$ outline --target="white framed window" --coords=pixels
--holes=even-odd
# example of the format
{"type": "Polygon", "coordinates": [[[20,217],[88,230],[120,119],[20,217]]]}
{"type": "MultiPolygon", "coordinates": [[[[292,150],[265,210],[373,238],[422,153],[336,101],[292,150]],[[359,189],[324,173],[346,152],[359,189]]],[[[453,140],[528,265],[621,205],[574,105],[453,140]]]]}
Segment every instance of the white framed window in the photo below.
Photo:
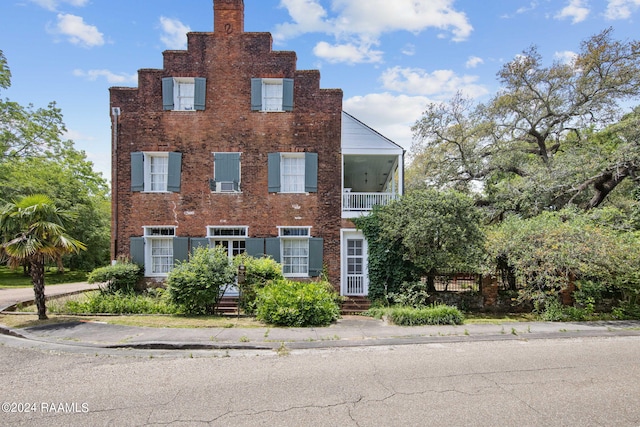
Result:
{"type": "Polygon", "coordinates": [[[172,269],[174,265],[174,247],[175,227],[167,226],[153,227],[144,227],[145,247],[145,276],[166,276],[172,269]]]}
{"type": "Polygon", "coordinates": [[[179,78],[174,78],[174,110],[179,111],[190,111],[194,110],[195,90],[195,78],[189,78],[181,77],[179,78]]]}
{"type": "Polygon", "coordinates": [[[283,274],[287,277],[309,277],[309,239],[311,231],[311,227],[279,227],[279,236],[281,239],[281,261],[283,269],[283,274]]]}
{"type": "Polygon", "coordinates": [[[162,102],[164,111],[191,111],[204,110],[206,102],[206,78],[200,77],[166,77],[162,79],[162,102]]]}
{"type": "Polygon", "coordinates": [[[144,171],[145,175],[144,184],[144,192],[167,192],[169,162],[168,153],[164,152],[155,153],[145,152],[144,155],[144,171]]]}
{"type": "Polygon", "coordinates": [[[282,153],[280,170],[281,174],[280,178],[281,186],[281,192],[286,193],[305,193],[305,158],[304,153],[282,153]]]}
{"type": "Polygon", "coordinates": [[[236,226],[209,226],[207,229],[207,235],[213,247],[221,246],[226,249],[230,258],[243,253],[246,251],[246,240],[248,233],[248,227],[244,226],[234,227],[236,226]]]}
{"type": "Polygon", "coordinates": [[[263,111],[274,112],[283,111],[283,79],[262,79],[262,101],[263,111]]]}
{"type": "Polygon", "coordinates": [[[251,78],[251,105],[252,111],[273,112],[278,112],[293,111],[294,97],[294,80],[286,78],[251,78]]]}

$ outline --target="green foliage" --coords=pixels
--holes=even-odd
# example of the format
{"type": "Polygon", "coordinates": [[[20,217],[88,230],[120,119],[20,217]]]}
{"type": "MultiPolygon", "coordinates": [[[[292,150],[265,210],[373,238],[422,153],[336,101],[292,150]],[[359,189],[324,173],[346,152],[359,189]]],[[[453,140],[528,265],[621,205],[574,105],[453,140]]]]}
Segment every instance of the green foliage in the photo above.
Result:
{"type": "Polygon", "coordinates": [[[272,281],[284,279],[281,265],[271,258],[267,257],[255,258],[246,254],[242,254],[235,257],[233,263],[236,270],[242,264],[245,268],[245,278],[244,283],[238,283],[240,294],[239,306],[247,314],[255,314],[256,306],[257,291],[261,289],[272,281]]]}
{"type": "Polygon", "coordinates": [[[273,325],[284,326],[326,326],[339,318],[340,309],[338,303],[339,297],[328,282],[313,282],[307,283],[284,280],[277,280],[257,291],[257,319],[273,325]]]}
{"type": "Polygon", "coordinates": [[[120,291],[127,293],[131,293],[135,291],[136,286],[142,275],[142,269],[136,264],[128,262],[117,262],[116,264],[98,268],[91,271],[87,278],[89,283],[105,283],[104,292],[113,293],[120,291]]]}
{"type": "Polygon", "coordinates": [[[147,294],[138,294],[122,291],[117,291],[112,293],[98,292],[89,294],[86,298],[69,300],[61,307],[56,310],[59,314],[176,314],[179,312],[178,307],[172,303],[167,293],[159,289],[147,294]]]}
{"type": "Polygon", "coordinates": [[[433,275],[438,271],[472,271],[478,268],[484,255],[484,235],[479,225],[480,216],[471,199],[457,192],[439,192],[431,190],[420,190],[409,193],[399,200],[389,205],[376,208],[370,215],[354,220],[356,226],[362,230],[369,244],[369,271],[370,281],[369,296],[370,300],[387,299],[390,294],[398,294],[403,282],[413,282],[426,275],[433,275]]]}
{"type": "Polygon", "coordinates": [[[234,283],[236,272],[228,257],[227,251],[223,247],[209,248],[201,247],[196,249],[187,262],[179,263],[169,274],[167,280],[168,288],[172,301],[188,314],[214,314],[216,307],[227,288],[234,283]]]}
{"type": "Polygon", "coordinates": [[[387,301],[389,293],[397,293],[402,283],[416,280],[419,276],[417,268],[409,261],[404,259],[400,242],[393,242],[385,239],[382,235],[383,225],[380,214],[381,206],[375,206],[373,212],[369,215],[353,219],[354,223],[363,233],[367,239],[368,249],[369,299],[373,301],[387,301]]]}
{"type": "Polygon", "coordinates": [[[418,308],[427,306],[430,295],[428,293],[426,282],[418,281],[413,282],[403,282],[397,293],[389,293],[389,299],[391,303],[403,306],[418,308]]]}
{"type": "Polygon", "coordinates": [[[490,218],[498,219],[506,212],[513,212],[527,217],[534,216],[549,208],[558,209],[574,204],[586,209],[598,207],[617,198],[616,193],[629,201],[631,187],[621,184],[634,180],[640,170],[640,147],[638,143],[640,108],[622,117],[620,106],[637,99],[640,92],[640,53],[637,40],[613,40],[613,29],[609,28],[585,40],[571,63],[544,61],[534,45],[504,65],[497,75],[501,89],[490,101],[479,104],[458,94],[448,103],[437,102],[429,105],[413,129],[416,142],[412,148],[413,160],[407,172],[407,183],[410,188],[454,188],[475,196],[490,218]]]}
{"type": "MultiPolygon", "coordinates": [[[[110,247],[110,203],[108,182],[99,174],[93,171],[93,164],[87,160],[85,152],[74,149],[72,140],[63,140],[65,129],[61,111],[53,102],[45,109],[34,109],[31,105],[24,107],[17,103],[0,98],[0,202],[4,203],[37,194],[47,195],[60,209],[73,213],[73,221],[67,221],[65,225],[68,234],[85,243],[88,250],[66,255],[64,259],[66,265],[73,269],[90,270],[108,263],[110,247]]],[[[0,50],[0,88],[9,88],[11,74],[4,56],[0,50]]]]}
{"type": "Polygon", "coordinates": [[[456,307],[440,304],[434,304],[430,306],[417,308],[398,305],[384,308],[372,308],[366,313],[375,318],[381,318],[385,315],[389,322],[397,325],[406,326],[431,325],[461,325],[464,321],[464,315],[456,307]]]}
{"type": "Polygon", "coordinates": [[[514,273],[525,278],[526,285],[522,291],[522,298],[543,301],[549,296],[555,296],[573,281],[592,298],[607,289],[619,289],[629,296],[640,293],[640,236],[637,232],[621,231],[603,224],[602,217],[591,212],[585,214],[566,209],[559,212],[546,212],[533,218],[526,219],[511,217],[489,231],[487,243],[490,263],[500,259],[513,269],[514,273]]]}

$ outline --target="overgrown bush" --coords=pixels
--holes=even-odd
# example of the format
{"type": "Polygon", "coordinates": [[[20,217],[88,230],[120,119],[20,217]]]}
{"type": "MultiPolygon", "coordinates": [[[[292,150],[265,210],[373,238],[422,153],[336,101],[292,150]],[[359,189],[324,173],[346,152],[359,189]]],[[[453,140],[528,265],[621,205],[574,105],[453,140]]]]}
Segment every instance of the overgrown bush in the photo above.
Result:
{"type": "Polygon", "coordinates": [[[112,293],[97,292],[88,294],[85,298],[69,300],[60,307],[51,307],[52,311],[65,314],[174,314],[178,313],[178,309],[170,300],[167,295],[161,288],[149,293],[137,294],[121,291],[116,291],[112,293]]]}
{"type": "Polygon", "coordinates": [[[128,262],[119,262],[115,264],[95,269],[88,274],[87,281],[90,283],[104,283],[103,292],[112,293],[120,291],[125,292],[133,292],[142,275],[141,267],[136,264],[128,262]]]}
{"type": "Polygon", "coordinates": [[[428,300],[430,296],[427,291],[427,284],[421,281],[416,281],[414,282],[403,282],[398,291],[399,292],[389,293],[389,299],[393,304],[417,308],[423,307],[428,305],[428,300]]]}
{"type": "Polygon", "coordinates": [[[234,283],[236,272],[228,257],[227,250],[221,247],[211,248],[201,247],[196,249],[187,262],[178,263],[169,274],[167,280],[167,285],[172,302],[181,308],[186,314],[214,314],[220,299],[228,287],[234,283]]]}
{"type": "Polygon", "coordinates": [[[242,264],[245,268],[245,278],[244,283],[238,283],[240,294],[239,305],[245,314],[255,314],[257,291],[265,286],[269,283],[276,280],[283,280],[284,278],[281,265],[271,258],[267,257],[255,258],[245,254],[234,257],[234,265],[236,269],[242,264]]]}
{"type": "Polygon", "coordinates": [[[366,314],[378,319],[386,316],[389,322],[397,325],[406,326],[431,325],[461,325],[464,321],[464,316],[462,312],[455,307],[441,304],[434,304],[429,306],[418,308],[403,306],[395,306],[383,308],[372,308],[366,314]]]}
{"type": "Polygon", "coordinates": [[[328,282],[315,282],[307,283],[284,280],[277,280],[257,291],[257,308],[256,315],[257,319],[273,325],[284,326],[326,326],[339,318],[340,309],[338,302],[340,298],[328,282]]]}

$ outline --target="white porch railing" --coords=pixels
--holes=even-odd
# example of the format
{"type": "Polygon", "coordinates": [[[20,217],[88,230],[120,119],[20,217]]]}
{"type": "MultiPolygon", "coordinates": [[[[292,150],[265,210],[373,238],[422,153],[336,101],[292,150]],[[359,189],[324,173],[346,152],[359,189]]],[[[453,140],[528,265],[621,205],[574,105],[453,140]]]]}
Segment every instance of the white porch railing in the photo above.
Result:
{"type": "Polygon", "coordinates": [[[359,212],[364,211],[371,211],[375,205],[386,205],[398,198],[398,194],[392,193],[372,193],[350,192],[343,192],[343,211],[359,212]]]}
{"type": "Polygon", "coordinates": [[[364,295],[364,275],[347,275],[347,288],[345,293],[348,297],[348,295],[364,295]]]}

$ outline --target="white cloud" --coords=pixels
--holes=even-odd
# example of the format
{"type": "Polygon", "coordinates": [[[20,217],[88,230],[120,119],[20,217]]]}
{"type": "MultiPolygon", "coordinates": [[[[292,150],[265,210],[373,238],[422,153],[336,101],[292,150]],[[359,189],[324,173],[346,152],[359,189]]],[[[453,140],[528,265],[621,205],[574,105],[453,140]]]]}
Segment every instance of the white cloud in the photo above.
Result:
{"type": "Polygon", "coordinates": [[[89,0],[30,0],[34,3],[48,10],[52,11],[56,11],[59,5],[64,4],[68,4],[72,6],[78,7],[82,7],[88,4],[89,0]]]}
{"type": "MultiPolygon", "coordinates": [[[[324,33],[335,38],[336,43],[323,42],[322,51],[326,51],[328,46],[351,46],[351,55],[330,56],[334,61],[342,57],[344,62],[371,62],[371,55],[361,53],[369,51],[371,46],[378,45],[381,34],[399,31],[408,31],[416,34],[429,28],[434,28],[447,32],[454,41],[467,40],[473,29],[465,14],[453,8],[454,0],[395,0],[391,2],[387,0],[333,0],[331,14],[320,4],[319,0],[281,0],[281,6],[287,9],[293,21],[277,25],[273,35],[277,43],[307,33],[324,33]]],[[[383,54],[373,51],[376,57],[383,54]]]]}
{"type": "Polygon", "coordinates": [[[67,37],[70,42],[85,47],[101,46],[105,43],[103,35],[96,26],[86,24],[82,17],[70,14],[57,14],[57,23],[52,32],[56,34],[60,34],[67,37]]]}
{"type": "Polygon", "coordinates": [[[608,4],[607,9],[605,13],[605,17],[610,20],[625,19],[629,18],[633,12],[640,8],[640,0],[608,0],[608,4]]]}
{"type": "Polygon", "coordinates": [[[402,49],[402,53],[407,56],[414,56],[416,52],[416,46],[413,44],[408,44],[402,49]]]}
{"type": "Polygon", "coordinates": [[[73,71],[74,76],[81,77],[91,81],[94,81],[101,77],[105,78],[109,84],[126,84],[130,83],[134,84],[137,83],[138,78],[137,74],[129,74],[123,73],[117,74],[105,69],[99,70],[90,70],[86,71],[79,69],[73,71]]]}
{"type": "Polygon", "coordinates": [[[573,64],[578,55],[575,52],[571,51],[560,51],[562,52],[557,52],[554,54],[554,58],[558,61],[564,64],[569,65],[573,64]]]}
{"type": "Polygon", "coordinates": [[[382,62],[382,58],[383,52],[376,50],[372,50],[371,46],[367,46],[363,44],[358,45],[352,44],[344,44],[332,45],[326,42],[319,42],[315,47],[313,51],[316,56],[331,63],[340,63],[340,62],[352,64],[359,63],[377,63],[382,62]]]}
{"type": "Polygon", "coordinates": [[[484,62],[485,61],[481,58],[476,56],[473,56],[469,57],[465,65],[466,68],[475,68],[479,65],[483,64],[484,62]]]}
{"type": "Polygon", "coordinates": [[[408,150],[411,148],[413,138],[411,128],[421,116],[427,104],[431,102],[429,98],[421,96],[409,96],[405,95],[395,96],[389,93],[379,93],[353,97],[344,101],[343,106],[344,110],[383,135],[408,150]]]}
{"type": "Polygon", "coordinates": [[[470,75],[460,76],[456,75],[454,71],[450,70],[437,70],[431,73],[419,68],[408,68],[394,67],[386,70],[381,77],[384,88],[389,90],[416,95],[432,96],[438,99],[450,98],[454,93],[461,92],[468,96],[475,98],[483,96],[487,94],[488,90],[477,83],[479,77],[470,75]]]}
{"type": "Polygon", "coordinates": [[[575,24],[583,21],[589,16],[590,10],[585,4],[585,0],[570,0],[568,5],[555,15],[555,18],[561,20],[567,18],[571,18],[573,24],[575,24]]]}
{"type": "Polygon", "coordinates": [[[161,36],[161,40],[168,49],[173,49],[177,50],[186,49],[187,45],[187,38],[186,34],[191,31],[191,28],[180,21],[176,19],[173,19],[162,16],[160,19],[160,23],[162,30],[165,33],[161,36]]]}

